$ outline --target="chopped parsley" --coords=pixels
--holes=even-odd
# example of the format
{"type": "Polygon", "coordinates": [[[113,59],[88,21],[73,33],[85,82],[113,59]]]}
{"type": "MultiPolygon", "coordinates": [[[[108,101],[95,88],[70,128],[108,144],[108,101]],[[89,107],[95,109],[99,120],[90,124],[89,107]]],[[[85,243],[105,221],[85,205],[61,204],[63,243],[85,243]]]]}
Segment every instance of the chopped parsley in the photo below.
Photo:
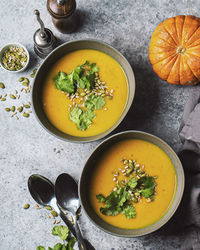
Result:
{"type": "MultiPolygon", "coordinates": [[[[115,216],[121,213],[125,215],[127,219],[132,219],[136,217],[136,211],[134,205],[136,203],[144,197],[148,203],[154,200],[155,191],[156,183],[154,177],[146,175],[146,172],[141,169],[138,165],[135,160],[124,160],[124,167],[126,167],[124,170],[120,168],[120,172],[121,170],[124,176],[125,173],[126,179],[121,179],[120,183],[115,176],[114,181],[117,181],[117,184],[111,193],[107,197],[102,194],[96,195],[97,200],[98,198],[99,203],[103,203],[103,207],[100,207],[100,212],[105,215],[111,216],[115,216]],[[132,174],[130,176],[130,169],[132,174]]],[[[117,175],[119,178],[119,171],[117,175]]]]}

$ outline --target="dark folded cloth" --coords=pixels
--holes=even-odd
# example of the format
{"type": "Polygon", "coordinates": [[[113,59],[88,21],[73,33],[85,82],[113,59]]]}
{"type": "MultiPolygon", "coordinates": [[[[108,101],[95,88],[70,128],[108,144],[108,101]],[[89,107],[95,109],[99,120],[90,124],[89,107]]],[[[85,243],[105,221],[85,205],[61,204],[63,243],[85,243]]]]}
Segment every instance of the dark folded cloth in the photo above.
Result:
{"type": "Polygon", "coordinates": [[[185,171],[186,181],[185,197],[188,199],[188,203],[187,212],[185,216],[185,223],[184,240],[181,246],[181,250],[200,250],[200,86],[197,86],[193,88],[192,87],[189,97],[188,101],[185,106],[182,122],[180,128],[179,134],[183,145],[182,151],[179,156],[182,162],[185,171]]]}

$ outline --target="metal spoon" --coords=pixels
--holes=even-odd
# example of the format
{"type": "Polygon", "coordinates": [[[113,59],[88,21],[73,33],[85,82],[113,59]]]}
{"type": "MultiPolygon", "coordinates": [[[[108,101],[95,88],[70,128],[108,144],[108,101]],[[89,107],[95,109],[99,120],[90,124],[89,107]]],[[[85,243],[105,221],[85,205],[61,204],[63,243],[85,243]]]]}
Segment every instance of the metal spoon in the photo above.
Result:
{"type": "Polygon", "coordinates": [[[43,206],[51,206],[59,215],[68,227],[69,229],[76,238],[76,233],[72,224],[67,218],[61,209],[58,207],[57,202],[55,195],[54,186],[52,182],[46,178],[42,176],[37,174],[34,174],[30,176],[28,180],[28,187],[31,195],[35,201],[39,204],[43,206]]]}
{"type": "Polygon", "coordinates": [[[86,250],[86,247],[80,230],[78,225],[77,218],[77,212],[80,206],[80,203],[78,195],[78,186],[75,180],[68,174],[62,173],[64,174],[59,175],[57,179],[56,178],[55,189],[55,193],[58,204],[61,208],[66,210],[72,213],[74,221],[74,225],[77,237],[79,249],[82,250],[86,250]]]}

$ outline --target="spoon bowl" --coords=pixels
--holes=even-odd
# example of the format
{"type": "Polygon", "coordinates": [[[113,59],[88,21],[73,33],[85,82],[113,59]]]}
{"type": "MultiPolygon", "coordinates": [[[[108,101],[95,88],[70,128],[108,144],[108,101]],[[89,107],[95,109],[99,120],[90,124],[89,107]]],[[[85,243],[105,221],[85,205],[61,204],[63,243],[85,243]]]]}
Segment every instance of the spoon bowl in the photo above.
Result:
{"type": "Polygon", "coordinates": [[[78,186],[75,180],[69,175],[65,173],[63,173],[57,178],[55,186],[56,186],[55,190],[55,194],[59,205],[64,209],[69,211],[73,214],[77,214],[76,213],[80,206],[80,203],[78,193],[78,186]]]}
{"type": "MultiPolygon", "coordinates": [[[[31,195],[35,201],[39,204],[45,206],[53,204],[56,202],[53,200],[56,200],[54,190],[54,186],[52,182],[46,178],[40,175],[34,174],[35,175],[31,175],[28,180],[28,187],[31,195]]],[[[53,208],[53,205],[52,206],[53,208]]]]}
{"type": "Polygon", "coordinates": [[[74,222],[74,227],[75,229],[78,242],[79,250],[86,250],[86,246],[77,222],[78,218],[77,217],[77,211],[79,210],[80,204],[78,193],[78,185],[74,179],[68,174],[64,173],[60,175],[59,175],[56,181],[55,186],[55,193],[58,204],[61,208],[71,212],[74,222]]]}

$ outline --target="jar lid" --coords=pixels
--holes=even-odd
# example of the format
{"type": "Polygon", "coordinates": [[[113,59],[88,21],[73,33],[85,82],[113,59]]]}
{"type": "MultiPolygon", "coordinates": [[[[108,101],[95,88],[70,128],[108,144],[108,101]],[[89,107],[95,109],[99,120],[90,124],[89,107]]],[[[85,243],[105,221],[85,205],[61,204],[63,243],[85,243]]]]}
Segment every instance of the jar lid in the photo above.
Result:
{"type": "Polygon", "coordinates": [[[75,11],[76,7],[76,1],[74,0],[47,0],[47,8],[49,12],[53,17],[58,18],[64,18],[69,16],[75,11]]]}

